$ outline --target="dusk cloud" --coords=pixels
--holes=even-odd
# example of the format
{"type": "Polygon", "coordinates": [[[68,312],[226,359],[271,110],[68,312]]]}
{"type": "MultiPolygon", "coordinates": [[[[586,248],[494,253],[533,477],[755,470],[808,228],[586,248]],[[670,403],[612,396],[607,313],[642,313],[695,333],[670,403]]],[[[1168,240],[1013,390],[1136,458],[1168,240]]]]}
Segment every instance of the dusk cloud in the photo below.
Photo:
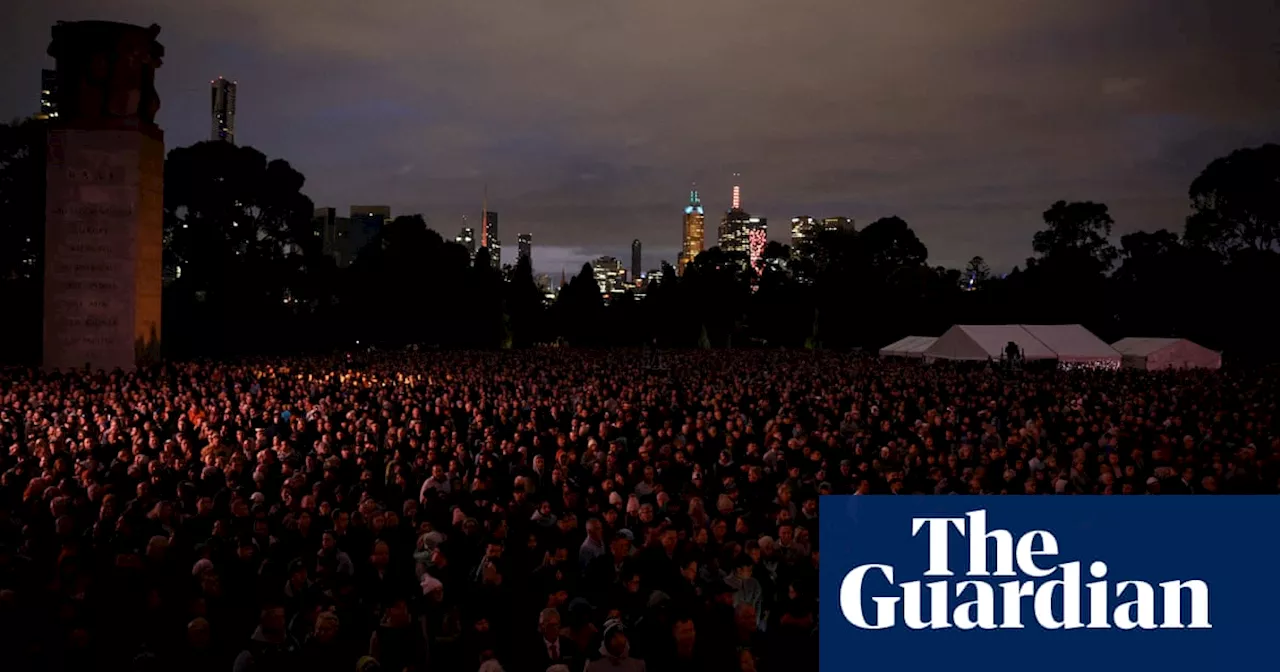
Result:
{"type": "Polygon", "coordinates": [[[1022,262],[1042,211],[1057,198],[1109,202],[1119,231],[1182,227],[1188,184],[1208,161],[1239,146],[1278,139],[1280,91],[1274,29],[1280,14],[1268,0],[1130,0],[981,0],[673,0],[578,2],[559,0],[430,1],[238,0],[191,5],[147,0],[64,0],[5,9],[0,114],[11,117],[34,112],[49,27],[55,20],[96,18],[161,24],[168,57],[158,77],[170,147],[208,137],[208,80],[221,74],[239,83],[237,129],[240,140],[290,161],[308,177],[307,193],[320,205],[381,202],[402,213],[421,212],[449,238],[465,214],[477,219],[486,182],[491,208],[500,211],[504,249],[514,251],[517,232],[532,232],[539,270],[558,276],[559,265],[605,253],[625,259],[632,238],[644,241],[646,268],[678,249],[682,209],[690,181],[697,181],[710,215],[727,207],[732,172],[741,172],[746,208],[771,220],[771,237],[784,241],[791,215],[850,215],[862,224],[893,213],[907,219],[929,247],[932,263],[957,265],[981,253],[998,269],[1022,262]]]}

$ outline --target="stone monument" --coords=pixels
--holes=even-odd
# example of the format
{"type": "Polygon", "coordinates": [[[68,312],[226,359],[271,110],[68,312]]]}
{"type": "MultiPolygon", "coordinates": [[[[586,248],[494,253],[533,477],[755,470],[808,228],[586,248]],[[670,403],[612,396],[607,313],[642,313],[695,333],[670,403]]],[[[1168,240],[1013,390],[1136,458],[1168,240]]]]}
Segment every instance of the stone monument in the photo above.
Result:
{"type": "Polygon", "coordinates": [[[162,132],[154,122],[160,103],[154,87],[154,70],[160,66],[164,48],[156,41],[159,26],[143,27],[112,22],[84,21],[56,23],[48,53],[56,59],[58,117],[51,120],[48,134],[43,361],[45,369],[130,369],[158,358],[161,322],[164,145],[162,132]]]}

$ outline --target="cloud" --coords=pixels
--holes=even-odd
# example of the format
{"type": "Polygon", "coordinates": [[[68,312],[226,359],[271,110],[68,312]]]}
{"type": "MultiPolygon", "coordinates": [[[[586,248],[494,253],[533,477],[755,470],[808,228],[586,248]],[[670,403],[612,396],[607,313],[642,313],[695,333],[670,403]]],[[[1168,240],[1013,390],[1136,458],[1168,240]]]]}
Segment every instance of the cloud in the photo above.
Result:
{"type": "Polygon", "coordinates": [[[31,112],[50,24],[57,18],[106,18],[162,25],[168,56],[158,79],[165,106],[159,114],[171,146],[199,141],[209,133],[206,80],[220,73],[239,80],[238,136],[272,155],[285,157],[308,176],[307,191],[320,206],[383,201],[401,212],[419,211],[452,235],[463,214],[478,213],[485,184],[511,250],[515,232],[531,232],[539,245],[618,255],[638,236],[649,250],[678,249],[682,208],[690,182],[697,181],[711,220],[727,205],[732,172],[741,172],[746,206],[776,223],[770,237],[785,239],[785,221],[795,214],[855,216],[862,224],[895,212],[909,220],[937,260],[963,260],[980,253],[997,269],[1023,261],[1045,206],[1061,197],[1110,201],[1120,230],[1181,226],[1187,184],[1211,158],[1280,130],[1273,30],[1280,16],[1267,0],[1127,0],[970,0],[666,0],[566,3],[562,0],[414,1],[225,0],[198,8],[153,0],[94,1],[61,0],[56,10],[30,2],[3,25],[0,83],[16,94],[0,102],[9,116],[31,112]]]}

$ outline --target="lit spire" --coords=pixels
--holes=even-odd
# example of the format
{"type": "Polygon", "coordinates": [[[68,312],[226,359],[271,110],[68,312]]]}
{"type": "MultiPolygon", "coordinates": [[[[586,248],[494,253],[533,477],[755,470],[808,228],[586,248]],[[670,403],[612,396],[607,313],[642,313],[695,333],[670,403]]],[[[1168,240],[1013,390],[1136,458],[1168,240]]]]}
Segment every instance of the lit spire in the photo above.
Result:
{"type": "Polygon", "coordinates": [[[695,207],[700,205],[700,201],[698,192],[696,186],[696,182],[693,182],[691,188],[690,197],[690,201],[689,205],[695,207]]]}
{"type": "Polygon", "coordinates": [[[735,183],[732,190],[732,204],[731,208],[734,210],[741,210],[741,191],[740,187],[737,183],[740,177],[740,173],[735,172],[733,175],[735,183]]]}

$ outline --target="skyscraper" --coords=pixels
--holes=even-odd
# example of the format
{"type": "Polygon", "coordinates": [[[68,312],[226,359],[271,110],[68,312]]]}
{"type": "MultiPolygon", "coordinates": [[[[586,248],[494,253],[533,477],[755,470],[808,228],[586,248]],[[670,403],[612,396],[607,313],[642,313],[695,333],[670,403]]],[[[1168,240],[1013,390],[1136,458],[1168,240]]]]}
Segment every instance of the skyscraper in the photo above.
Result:
{"type": "Polygon", "coordinates": [[[498,226],[498,213],[489,210],[487,204],[487,183],[484,187],[482,206],[480,247],[488,248],[492,268],[501,269],[501,245],[498,226]]]}
{"type": "Polygon", "coordinates": [[[36,115],[38,119],[52,119],[58,117],[58,113],[56,100],[58,87],[57,74],[56,70],[43,69],[42,72],[42,84],[40,102],[40,112],[36,115]]]}
{"type": "Polygon", "coordinates": [[[642,260],[642,242],[638,239],[634,239],[631,245],[631,281],[633,284],[639,282],[641,276],[642,260]]]}
{"type": "Polygon", "coordinates": [[[223,141],[235,144],[235,138],[236,83],[219,77],[211,82],[211,94],[212,130],[210,139],[216,141],[223,141]]]}
{"type": "Polygon", "coordinates": [[[731,207],[724,215],[718,231],[718,245],[725,253],[740,253],[747,255],[750,264],[759,270],[760,261],[767,241],[767,219],[752,216],[742,208],[741,191],[740,186],[734,185],[732,194],[731,207]]]}
{"type": "Polygon", "coordinates": [[[337,232],[337,220],[336,209],[331,207],[322,207],[314,209],[313,218],[313,234],[321,238],[323,254],[332,255],[337,232]]]}
{"type": "Polygon", "coordinates": [[[376,239],[386,224],[392,219],[390,206],[370,205],[352,205],[350,209],[350,220],[349,233],[343,246],[343,257],[353,261],[364,247],[376,239]]]}
{"type": "Polygon", "coordinates": [[[499,236],[498,217],[498,212],[485,210],[483,214],[481,246],[488,249],[493,268],[501,268],[501,244],[499,236]]]}
{"type": "Polygon", "coordinates": [[[335,208],[328,207],[316,208],[313,215],[314,233],[321,237],[322,251],[326,256],[332,257],[338,267],[343,268],[349,266],[358,249],[353,246],[351,219],[347,217],[337,217],[335,208]]]}
{"type": "Polygon", "coordinates": [[[476,248],[475,232],[474,229],[466,226],[466,220],[464,216],[463,225],[455,241],[466,249],[470,258],[474,259],[476,248]]]}
{"type": "Polygon", "coordinates": [[[683,275],[685,267],[695,259],[704,249],[704,241],[705,223],[704,212],[696,187],[690,191],[689,203],[685,209],[683,224],[682,249],[677,261],[677,275],[683,275]]]}
{"type": "Polygon", "coordinates": [[[815,218],[808,216],[798,216],[791,219],[791,244],[794,254],[805,254],[815,241],[821,226],[815,218]]]}
{"type": "Polygon", "coordinates": [[[523,233],[518,235],[518,254],[517,261],[521,258],[528,258],[531,264],[532,262],[531,254],[532,252],[532,236],[528,233],[523,233]]]}
{"type": "Polygon", "coordinates": [[[822,220],[822,230],[827,231],[846,231],[851,232],[855,231],[855,222],[853,218],[840,216],[841,217],[827,217],[822,220]]]}
{"type": "Polygon", "coordinates": [[[625,293],[625,276],[626,272],[622,262],[614,257],[604,256],[592,262],[593,275],[599,287],[601,293],[607,301],[611,294],[625,293]]]}

